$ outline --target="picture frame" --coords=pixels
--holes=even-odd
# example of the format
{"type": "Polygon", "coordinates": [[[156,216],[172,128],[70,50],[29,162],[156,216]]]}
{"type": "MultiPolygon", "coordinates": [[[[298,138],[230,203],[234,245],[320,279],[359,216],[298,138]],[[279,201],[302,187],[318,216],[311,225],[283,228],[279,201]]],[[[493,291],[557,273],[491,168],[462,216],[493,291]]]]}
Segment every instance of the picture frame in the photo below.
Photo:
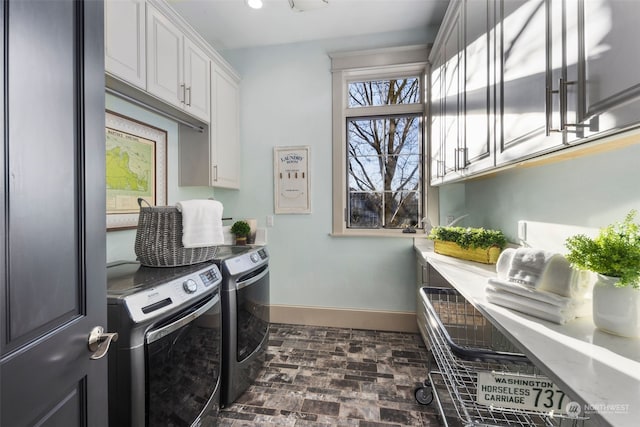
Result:
{"type": "Polygon", "coordinates": [[[310,177],[310,146],[281,146],[274,148],[274,210],[276,214],[307,214],[311,213],[310,177]]]}
{"type": "Polygon", "coordinates": [[[163,130],[111,111],[106,111],[105,122],[106,176],[106,217],[107,231],[137,228],[139,208],[137,198],[143,198],[152,206],[165,206],[167,202],[167,132],[163,130]]]}

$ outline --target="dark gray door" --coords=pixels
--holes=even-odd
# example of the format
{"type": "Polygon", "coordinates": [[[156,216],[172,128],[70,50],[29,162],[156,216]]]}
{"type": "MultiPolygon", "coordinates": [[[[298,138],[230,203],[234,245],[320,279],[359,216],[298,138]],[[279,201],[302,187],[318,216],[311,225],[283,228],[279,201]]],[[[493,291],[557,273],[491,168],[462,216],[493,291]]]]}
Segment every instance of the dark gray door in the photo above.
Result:
{"type": "Polygon", "coordinates": [[[106,359],[91,361],[87,341],[90,330],[97,325],[106,325],[104,139],[103,5],[101,1],[45,0],[5,0],[0,7],[2,22],[2,89],[4,102],[2,106],[2,147],[0,154],[2,197],[0,201],[0,267],[0,423],[1,427],[28,426],[106,426],[106,359]]]}

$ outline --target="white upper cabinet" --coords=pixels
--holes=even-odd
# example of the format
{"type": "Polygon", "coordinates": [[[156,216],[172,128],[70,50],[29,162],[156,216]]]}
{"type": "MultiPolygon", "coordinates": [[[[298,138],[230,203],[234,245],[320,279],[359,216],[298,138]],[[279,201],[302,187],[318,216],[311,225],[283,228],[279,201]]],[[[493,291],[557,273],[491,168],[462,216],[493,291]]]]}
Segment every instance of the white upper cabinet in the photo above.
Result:
{"type": "Polygon", "coordinates": [[[210,68],[211,63],[206,53],[197,46],[189,39],[184,37],[184,65],[185,103],[187,109],[194,115],[208,121],[210,116],[210,83],[211,81],[210,68]]]}
{"type": "Polygon", "coordinates": [[[566,50],[566,77],[562,89],[563,102],[566,106],[562,124],[572,143],[582,138],[605,135],[636,126],[640,123],[640,59],[638,44],[638,24],[640,20],[640,4],[635,1],[607,0],[594,1],[590,0],[571,0],[566,2],[565,28],[566,50]]]}
{"type": "Polygon", "coordinates": [[[443,101],[443,89],[444,69],[443,50],[433,51],[430,57],[431,66],[430,81],[430,102],[429,115],[431,122],[429,144],[429,149],[431,165],[430,170],[430,181],[432,185],[440,184],[443,180],[444,174],[443,157],[444,159],[443,146],[443,132],[444,128],[443,101]]]}
{"type": "Polygon", "coordinates": [[[148,80],[147,91],[180,108],[183,104],[185,92],[183,73],[183,33],[161,13],[148,4],[147,11],[148,70],[148,80]]]}
{"type": "Polygon", "coordinates": [[[216,187],[240,189],[240,167],[239,110],[239,88],[237,80],[219,68],[214,68],[212,75],[212,114],[210,135],[211,139],[211,185],[216,187]]]}
{"type": "Polygon", "coordinates": [[[145,0],[108,0],[104,2],[105,12],[105,68],[108,73],[132,85],[142,89],[146,89],[145,14],[145,0]]]}
{"type": "Polygon", "coordinates": [[[147,91],[169,103],[207,122],[210,116],[209,84],[210,80],[210,61],[207,55],[199,48],[174,24],[159,11],[148,3],[147,8],[147,91]]]}
{"type": "Polygon", "coordinates": [[[640,8],[635,1],[602,0],[464,0],[451,3],[431,52],[431,184],[438,184],[462,179],[503,166],[509,165],[640,126],[640,58],[636,53],[640,8]]]}
{"type": "Polygon", "coordinates": [[[464,116],[462,145],[459,150],[459,162],[466,174],[476,173],[493,167],[495,163],[494,154],[495,134],[493,126],[494,115],[491,108],[494,104],[492,76],[495,70],[495,64],[492,56],[494,52],[493,48],[496,36],[495,31],[494,2],[486,0],[482,1],[465,0],[463,12],[463,31],[465,43],[464,55],[464,91],[463,106],[464,116]]]}
{"type": "Polygon", "coordinates": [[[502,61],[499,68],[500,123],[501,135],[496,152],[496,164],[501,165],[548,151],[562,146],[563,138],[561,133],[552,131],[551,114],[551,107],[556,99],[548,89],[551,83],[551,69],[548,65],[547,56],[552,47],[547,29],[550,2],[545,0],[502,0],[499,14],[502,30],[502,43],[499,50],[502,61]]]}
{"type": "Polygon", "coordinates": [[[232,72],[225,68],[213,65],[211,76],[211,96],[212,104],[209,131],[209,139],[205,141],[200,138],[193,140],[186,140],[191,137],[187,134],[180,135],[183,140],[179,146],[179,186],[209,186],[223,188],[240,189],[240,159],[241,153],[239,133],[239,78],[232,72]]]}
{"type": "Polygon", "coordinates": [[[437,184],[457,180],[490,168],[494,166],[494,154],[495,136],[492,111],[493,102],[492,91],[494,68],[492,60],[492,43],[495,39],[495,32],[493,28],[493,1],[465,1],[451,4],[439,35],[430,57],[431,67],[431,184],[437,184]]]}
{"type": "Polygon", "coordinates": [[[431,69],[431,133],[430,144],[432,169],[430,174],[432,184],[438,184],[460,178],[462,170],[459,160],[459,150],[463,143],[461,139],[461,126],[463,118],[461,114],[462,102],[463,74],[463,47],[461,17],[461,9],[457,3],[449,7],[439,35],[433,50],[430,55],[431,69]]]}

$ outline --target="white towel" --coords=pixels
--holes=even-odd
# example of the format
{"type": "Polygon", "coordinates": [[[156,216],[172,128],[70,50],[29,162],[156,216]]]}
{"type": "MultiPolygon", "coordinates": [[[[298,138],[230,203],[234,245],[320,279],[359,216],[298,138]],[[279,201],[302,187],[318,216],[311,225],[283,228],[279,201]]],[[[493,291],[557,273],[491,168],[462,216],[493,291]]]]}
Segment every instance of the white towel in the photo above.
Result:
{"type": "Polygon", "coordinates": [[[538,249],[528,248],[519,248],[517,249],[508,249],[502,252],[497,262],[496,267],[498,279],[530,287],[534,289],[550,292],[566,297],[579,299],[590,298],[594,282],[588,272],[580,271],[573,268],[563,255],[538,249]]]}
{"type": "Polygon", "coordinates": [[[515,252],[511,261],[509,272],[507,273],[509,281],[535,287],[540,283],[540,279],[548,265],[554,257],[559,257],[563,258],[561,255],[542,250],[527,248],[518,248],[515,252]]]}
{"type": "Polygon", "coordinates": [[[224,241],[222,221],[223,205],[219,201],[209,200],[189,200],[176,203],[176,207],[182,214],[182,243],[185,248],[194,248],[221,245],[224,241]]]}
{"type": "Polygon", "coordinates": [[[583,317],[589,314],[591,310],[591,301],[587,300],[566,306],[562,307],[519,295],[499,290],[491,286],[487,286],[487,301],[510,309],[559,324],[564,324],[578,317],[583,317]]]}
{"type": "Polygon", "coordinates": [[[560,307],[575,306],[579,304],[584,300],[589,298],[571,298],[562,296],[555,293],[533,288],[527,286],[498,279],[491,278],[488,280],[488,284],[499,291],[508,292],[545,303],[560,307]]]}

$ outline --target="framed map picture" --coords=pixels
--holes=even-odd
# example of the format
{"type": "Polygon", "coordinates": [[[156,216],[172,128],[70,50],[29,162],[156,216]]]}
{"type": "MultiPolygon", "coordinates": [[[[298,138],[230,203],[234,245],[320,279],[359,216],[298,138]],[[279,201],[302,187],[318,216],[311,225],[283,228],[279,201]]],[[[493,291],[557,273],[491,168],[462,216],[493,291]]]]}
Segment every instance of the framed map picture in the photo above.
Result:
{"type": "Polygon", "coordinates": [[[274,147],[274,201],[276,214],[306,214],[311,213],[310,182],[309,172],[310,154],[310,147],[306,146],[296,146],[292,147],[274,147]]]}
{"type": "Polygon", "coordinates": [[[114,113],[106,111],[106,198],[107,230],[134,228],[137,226],[139,209],[138,198],[143,198],[153,206],[164,206],[167,202],[167,132],[114,113]]]}

